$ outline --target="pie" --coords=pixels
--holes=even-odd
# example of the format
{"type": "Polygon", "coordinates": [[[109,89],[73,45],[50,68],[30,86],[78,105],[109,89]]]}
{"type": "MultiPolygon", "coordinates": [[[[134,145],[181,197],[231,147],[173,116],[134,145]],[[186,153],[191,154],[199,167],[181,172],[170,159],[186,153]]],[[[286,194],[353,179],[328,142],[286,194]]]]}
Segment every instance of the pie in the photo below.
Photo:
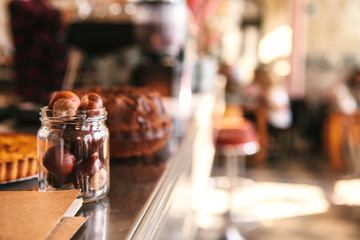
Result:
{"type": "Polygon", "coordinates": [[[15,180],[35,175],[38,171],[37,160],[37,139],[36,135],[25,134],[21,133],[0,133],[0,182],[6,182],[15,180]]]}

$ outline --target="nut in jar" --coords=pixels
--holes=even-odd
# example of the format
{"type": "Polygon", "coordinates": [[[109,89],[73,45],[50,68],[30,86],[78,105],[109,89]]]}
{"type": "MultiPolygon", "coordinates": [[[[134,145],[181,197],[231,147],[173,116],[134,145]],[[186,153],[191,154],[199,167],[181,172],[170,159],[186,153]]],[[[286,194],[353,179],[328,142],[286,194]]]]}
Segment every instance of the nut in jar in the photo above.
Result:
{"type": "Polygon", "coordinates": [[[61,189],[81,189],[80,197],[83,198],[85,202],[94,201],[104,197],[109,192],[109,175],[110,171],[109,166],[109,131],[105,124],[107,113],[103,106],[101,97],[93,92],[86,95],[81,99],[74,93],[69,91],[63,91],[54,94],[48,106],[42,108],[40,114],[41,126],[38,131],[37,137],[38,147],[37,151],[39,164],[39,191],[49,191],[61,189]]]}

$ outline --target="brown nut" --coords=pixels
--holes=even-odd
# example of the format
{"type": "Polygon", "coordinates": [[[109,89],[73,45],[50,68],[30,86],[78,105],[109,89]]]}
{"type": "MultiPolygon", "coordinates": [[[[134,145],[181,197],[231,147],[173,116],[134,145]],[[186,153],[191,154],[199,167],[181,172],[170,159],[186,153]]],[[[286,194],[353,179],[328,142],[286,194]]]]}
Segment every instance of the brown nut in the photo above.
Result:
{"type": "Polygon", "coordinates": [[[83,96],[80,101],[80,109],[82,110],[86,110],[99,109],[103,107],[103,103],[102,99],[99,94],[94,93],[90,93],[83,96]]]}
{"type": "Polygon", "coordinates": [[[49,172],[47,176],[47,182],[55,188],[59,188],[69,184],[73,184],[74,174],[72,174],[72,173],[67,176],[57,176],[49,172]]]}
{"type": "Polygon", "coordinates": [[[78,184],[81,189],[87,189],[91,191],[96,191],[103,188],[106,184],[108,179],[108,175],[104,165],[100,159],[98,153],[93,153],[89,158],[85,160],[80,163],[77,172],[78,184]]]}
{"type": "Polygon", "coordinates": [[[75,156],[65,147],[61,145],[56,145],[51,147],[50,147],[46,152],[43,158],[43,164],[46,169],[55,176],[62,177],[68,176],[72,171],[74,167],[76,160],[75,156]]]}
{"type": "Polygon", "coordinates": [[[66,145],[70,151],[72,153],[75,155],[76,159],[80,159],[83,157],[81,157],[83,153],[84,148],[83,137],[85,135],[83,130],[72,124],[68,124],[70,125],[65,125],[65,126],[61,132],[61,137],[66,145]]]}
{"type": "Polygon", "coordinates": [[[49,103],[48,108],[53,110],[53,116],[56,117],[72,116],[75,115],[80,105],[80,100],[78,96],[74,93],[70,91],[62,91],[54,94],[52,98],[49,103]]]}
{"type": "MultiPolygon", "coordinates": [[[[89,129],[91,130],[84,136],[84,147],[85,145],[84,152],[84,157],[87,158],[91,155],[97,153],[99,153],[102,149],[104,145],[105,139],[104,135],[102,134],[98,131],[93,131],[93,129],[89,129]]],[[[101,153],[100,156],[102,156],[101,153]]]]}

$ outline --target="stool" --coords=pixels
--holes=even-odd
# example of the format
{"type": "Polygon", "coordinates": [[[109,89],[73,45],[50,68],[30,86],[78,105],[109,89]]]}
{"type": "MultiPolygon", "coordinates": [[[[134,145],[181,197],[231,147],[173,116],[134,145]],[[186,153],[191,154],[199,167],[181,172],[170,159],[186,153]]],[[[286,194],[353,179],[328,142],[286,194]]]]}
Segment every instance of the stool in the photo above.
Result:
{"type": "MultiPolygon", "coordinates": [[[[216,151],[225,157],[225,174],[228,180],[227,184],[221,184],[217,185],[226,189],[228,193],[229,199],[226,215],[228,224],[225,231],[227,239],[234,239],[233,235],[236,234],[233,218],[233,197],[234,191],[237,186],[245,186],[249,180],[245,178],[246,161],[246,156],[254,154],[260,150],[256,128],[252,122],[245,118],[241,117],[231,117],[229,118],[223,118],[219,126],[215,146],[216,144],[216,151]]],[[[238,233],[240,237],[242,234],[238,233]]]]}
{"type": "Polygon", "coordinates": [[[259,151],[260,147],[256,130],[256,128],[253,123],[249,120],[245,118],[241,117],[230,117],[228,118],[223,118],[218,126],[215,127],[217,131],[217,135],[215,144],[217,153],[222,154],[225,158],[225,174],[228,178],[230,183],[227,188],[231,189],[241,175],[243,178],[245,174],[245,161],[246,156],[255,154],[259,151]]]}

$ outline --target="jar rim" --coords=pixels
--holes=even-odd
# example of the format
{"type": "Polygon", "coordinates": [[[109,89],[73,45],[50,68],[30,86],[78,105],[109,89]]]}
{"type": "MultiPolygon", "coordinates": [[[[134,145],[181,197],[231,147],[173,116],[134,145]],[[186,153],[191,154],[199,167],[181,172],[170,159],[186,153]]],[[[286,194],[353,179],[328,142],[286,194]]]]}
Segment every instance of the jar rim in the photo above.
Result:
{"type": "Polygon", "coordinates": [[[48,106],[43,106],[45,107],[40,108],[40,121],[57,122],[89,122],[93,122],[97,121],[106,120],[107,116],[107,112],[105,107],[104,107],[97,109],[81,110],[77,110],[75,114],[62,114],[68,112],[66,111],[55,111],[51,109],[48,108],[48,106]],[[59,115],[55,114],[53,113],[60,113],[59,115]]]}

